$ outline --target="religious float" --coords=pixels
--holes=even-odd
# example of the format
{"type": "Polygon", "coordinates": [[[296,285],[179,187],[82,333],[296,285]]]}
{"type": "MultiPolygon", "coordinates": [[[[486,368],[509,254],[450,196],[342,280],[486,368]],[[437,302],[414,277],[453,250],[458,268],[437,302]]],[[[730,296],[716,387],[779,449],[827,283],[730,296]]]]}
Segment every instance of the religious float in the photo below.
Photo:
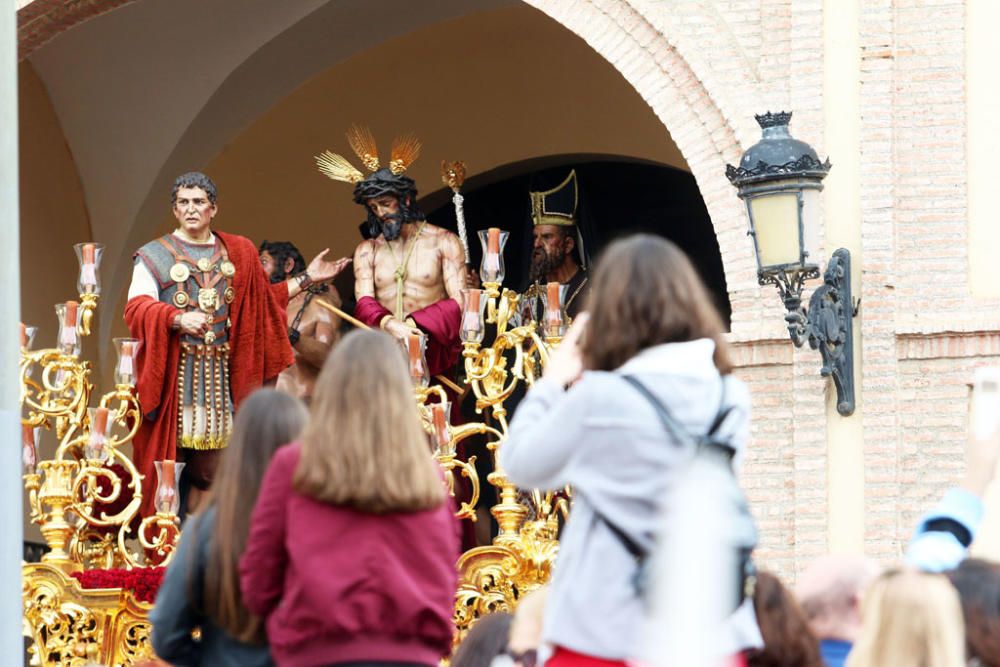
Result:
{"type": "MultiPolygon", "coordinates": [[[[142,519],[139,510],[142,499],[141,476],[125,449],[139,428],[141,416],[135,386],[135,362],[142,340],[115,338],[114,388],[95,395],[91,363],[81,358],[82,343],[90,334],[100,292],[101,244],[83,243],[75,246],[79,265],[78,300],[57,304],[58,334],[54,348],[34,349],[36,327],[21,325],[20,393],[24,482],[31,522],[39,524],[47,549],[40,562],[23,565],[24,628],[32,664],[74,667],[135,665],[155,657],[150,644],[148,614],[180,533],[178,480],[183,463],[162,460],[156,464],[155,513],[142,519]],[[51,458],[38,460],[40,438],[58,443],[51,458]]],[[[486,482],[496,487],[498,502],[490,510],[499,525],[491,544],[470,549],[458,559],[459,584],[455,599],[456,644],[483,614],[514,608],[522,596],[548,581],[558,549],[557,530],[569,507],[565,494],[519,490],[509,482],[495,457],[507,434],[507,401],[520,388],[532,384],[565,331],[567,320],[558,283],[540,295],[545,315],[541,323],[522,315],[522,295],[502,287],[505,275],[503,251],[509,233],[495,228],[478,232],[484,254],[480,267],[483,289],[466,290],[461,331],[466,388],[473,393],[478,420],[452,426],[447,393],[427,375],[421,336],[405,341],[415,396],[435,456],[454,495],[460,485],[458,517],[475,522],[481,487],[472,456],[462,460],[458,444],[475,434],[486,437],[494,466],[486,482]]],[[[442,165],[442,180],[453,189],[460,234],[468,254],[460,191],[465,165],[453,163],[442,165]]]]}

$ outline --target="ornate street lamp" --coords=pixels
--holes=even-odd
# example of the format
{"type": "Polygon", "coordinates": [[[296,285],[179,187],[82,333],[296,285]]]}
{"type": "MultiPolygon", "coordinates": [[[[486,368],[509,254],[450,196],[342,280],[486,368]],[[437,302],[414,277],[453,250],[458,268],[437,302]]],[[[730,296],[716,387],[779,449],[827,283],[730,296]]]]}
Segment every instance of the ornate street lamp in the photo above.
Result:
{"type": "Polygon", "coordinates": [[[788,126],[792,112],[767,113],[755,117],[762,130],[762,139],[743,154],[738,168],[727,164],[726,175],[746,205],[757,264],[759,285],[775,284],[787,311],[785,317],[791,339],[797,347],[808,341],[811,347],[820,351],[823,361],[821,376],[832,376],[836,388],[838,412],[846,417],[854,412],[854,402],[852,318],[854,314],[850,283],[850,252],[843,248],[835,250],[824,274],[824,284],[812,293],[807,311],[801,306],[804,281],[820,277],[819,265],[814,262],[818,239],[817,220],[821,203],[822,182],[831,168],[830,161],[821,162],[812,146],[791,137],[788,126]]]}

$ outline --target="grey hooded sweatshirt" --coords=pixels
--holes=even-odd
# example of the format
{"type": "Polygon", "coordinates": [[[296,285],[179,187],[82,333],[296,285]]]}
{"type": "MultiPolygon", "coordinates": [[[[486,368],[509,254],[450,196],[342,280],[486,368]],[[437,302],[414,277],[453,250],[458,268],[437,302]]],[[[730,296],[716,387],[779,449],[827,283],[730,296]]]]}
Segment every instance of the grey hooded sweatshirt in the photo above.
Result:
{"type": "Polygon", "coordinates": [[[660,345],[646,349],[614,372],[589,371],[567,391],[544,377],[527,393],[510,425],[509,437],[499,451],[499,461],[513,483],[525,489],[557,490],[568,484],[575,489],[571,515],[564,529],[544,617],[543,642],[604,659],[627,659],[640,655],[645,611],[633,585],[636,561],[612,530],[595,513],[595,508],[647,551],[652,551],[661,522],[662,503],[691,454],[689,447],[675,441],[666,431],[652,405],[620,376],[634,375],[663,402],[674,418],[692,434],[706,432],[719,411],[723,380],[726,384],[725,403],[734,407],[719,430],[719,435],[733,434],[730,443],[738,450],[735,463],[738,467],[748,435],[750,400],[746,385],[732,376],[721,378],[713,362],[714,342],[707,338],[693,341],[660,345]]]}

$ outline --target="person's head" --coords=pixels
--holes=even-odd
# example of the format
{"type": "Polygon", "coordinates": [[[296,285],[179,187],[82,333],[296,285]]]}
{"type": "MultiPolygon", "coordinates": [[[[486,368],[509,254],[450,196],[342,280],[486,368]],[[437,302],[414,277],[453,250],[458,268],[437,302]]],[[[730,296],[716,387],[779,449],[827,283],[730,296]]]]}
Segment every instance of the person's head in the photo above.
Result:
{"type": "Polygon", "coordinates": [[[591,315],[586,329],[601,335],[585,335],[582,342],[582,353],[585,369],[613,371],[644,349],[660,344],[683,342],[704,338],[712,339],[715,343],[714,362],[720,373],[728,375],[732,367],[722,321],[705,287],[687,256],[674,243],[654,235],[638,234],[614,242],[603,252],[590,282],[591,288],[586,308],[591,315]]]}
{"type": "Polygon", "coordinates": [[[818,641],[809,628],[805,615],[792,595],[775,575],[761,570],[757,575],[753,599],[754,609],[764,643],[763,648],[751,649],[747,655],[748,667],[822,667],[823,663],[820,653],[818,641]]]}
{"type": "Polygon", "coordinates": [[[946,575],[954,586],[959,596],[965,624],[966,645],[968,657],[977,659],[982,667],[1000,667],[1000,564],[980,559],[966,559],[957,568],[946,575]]]}
{"type": "Polygon", "coordinates": [[[422,427],[407,366],[398,343],[384,332],[356,330],[345,336],[328,357],[317,380],[311,405],[311,419],[302,439],[302,456],[293,478],[294,487],[302,493],[327,503],[352,507],[364,512],[377,513],[426,510],[440,506],[445,500],[446,493],[438,466],[430,454],[428,438],[422,427]]]}
{"type": "Polygon", "coordinates": [[[270,389],[258,389],[243,402],[235,416],[232,433],[217,470],[207,506],[217,511],[205,574],[204,600],[208,616],[232,636],[248,641],[264,639],[261,621],[251,616],[242,603],[239,581],[238,563],[246,545],[251,511],[256,501],[263,477],[271,457],[279,447],[298,438],[307,420],[306,408],[296,397],[270,389]]]}
{"type": "Polygon", "coordinates": [[[836,639],[854,643],[861,630],[861,601],[863,592],[879,573],[879,566],[870,559],[861,556],[827,555],[813,560],[798,577],[795,592],[799,602],[808,619],[813,632],[821,639],[836,639]]]}
{"type": "Polygon", "coordinates": [[[395,174],[388,168],[381,168],[356,184],[353,193],[355,202],[365,207],[367,213],[368,235],[373,238],[381,234],[388,240],[394,240],[400,236],[403,224],[423,220],[425,216],[416,205],[417,191],[413,179],[400,174],[395,174]]]}
{"type": "Polygon", "coordinates": [[[178,177],[174,183],[171,195],[172,211],[181,229],[190,236],[197,237],[203,235],[208,228],[217,212],[217,193],[216,186],[208,176],[199,172],[188,172],[178,177]]]}
{"type": "Polygon", "coordinates": [[[573,251],[576,245],[575,236],[575,227],[566,225],[544,224],[538,224],[533,227],[533,246],[529,274],[530,281],[547,282],[551,272],[569,262],[574,264],[573,251]]]}
{"type": "Polygon", "coordinates": [[[494,659],[505,654],[513,616],[505,612],[495,612],[481,617],[474,625],[462,641],[458,649],[452,657],[450,663],[452,667],[490,667],[494,659]]]}
{"type": "Polygon", "coordinates": [[[965,646],[962,614],[957,593],[945,577],[911,570],[892,570],[883,574],[875,580],[865,593],[862,605],[863,629],[848,658],[847,667],[883,667],[887,665],[909,665],[933,667],[963,667],[965,663],[965,646]]]}
{"type": "Polygon", "coordinates": [[[284,241],[270,241],[264,240],[259,247],[259,255],[262,266],[271,283],[278,283],[305,270],[306,266],[305,261],[301,253],[293,243],[284,241]]]}

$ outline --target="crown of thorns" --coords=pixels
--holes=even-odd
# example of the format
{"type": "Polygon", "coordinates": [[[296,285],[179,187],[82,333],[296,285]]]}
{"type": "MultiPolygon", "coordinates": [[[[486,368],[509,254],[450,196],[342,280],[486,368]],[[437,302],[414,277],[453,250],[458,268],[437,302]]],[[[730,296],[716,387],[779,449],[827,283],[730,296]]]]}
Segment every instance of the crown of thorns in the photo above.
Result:
{"type": "MultiPolygon", "coordinates": [[[[348,143],[363,165],[368,171],[374,173],[382,168],[374,136],[369,128],[356,125],[352,125],[346,133],[348,143]]],[[[334,180],[355,184],[365,179],[365,175],[351,164],[345,157],[327,150],[315,157],[319,171],[334,180]]],[[[419,140],[411,133],[396,138],[393,142],[387,168],[396,176],[402,174],[419,156],[421,148],[419,140]]]]}

